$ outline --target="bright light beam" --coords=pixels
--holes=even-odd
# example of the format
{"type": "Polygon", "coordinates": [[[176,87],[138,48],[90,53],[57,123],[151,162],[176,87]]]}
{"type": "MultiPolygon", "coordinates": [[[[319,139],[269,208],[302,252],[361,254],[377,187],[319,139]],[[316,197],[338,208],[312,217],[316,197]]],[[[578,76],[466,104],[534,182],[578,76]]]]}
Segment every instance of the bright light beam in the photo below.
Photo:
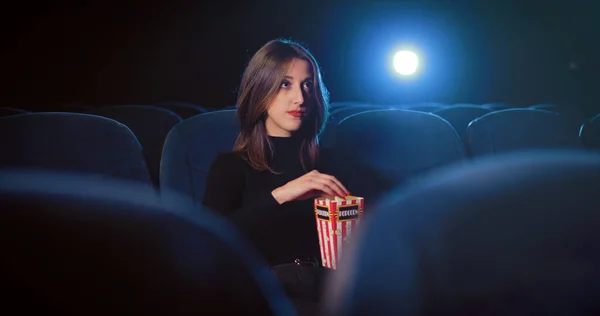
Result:
{"type": "Polygon", "coordinates": [[[395,55],[393,59],[393,64],[396,71],[401,75],[406,76],[411,75],[415,73],[419,65],[419,58],[415,53],[410,51],[402,50],[403,51],[398,51],[395,55]]]}

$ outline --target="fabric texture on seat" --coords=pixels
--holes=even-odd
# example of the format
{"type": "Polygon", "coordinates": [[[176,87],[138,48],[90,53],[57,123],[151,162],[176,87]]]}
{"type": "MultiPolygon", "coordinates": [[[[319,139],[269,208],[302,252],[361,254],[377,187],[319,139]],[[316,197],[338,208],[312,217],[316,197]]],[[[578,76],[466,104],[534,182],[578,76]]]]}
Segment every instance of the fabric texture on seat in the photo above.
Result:
{"type": "Polygon", "coordinates": [[[35,113],[23,114],[0,118],[0,167],[24,167],[85,172],[100,177],[105,176],[137,180],[151,185],[151,180],[141,147],[136,137],[127,126],[114,120],[93,115],[74,113],[35,113]]]}
{"type": "Polygon", "coordinates": [[[161,188],[168,188],[182,192],[192,197],[198,204],[202,204],[205,188],[205,183],[209,168],[213,161],[219,153],[226,152],[233,150],[235,139],[239,133],[239,129],[234,110],[226,110],[206,113],[186,120],[173,128],[169,134],[165,143],[163,151],[160,173],[161,188]]]}

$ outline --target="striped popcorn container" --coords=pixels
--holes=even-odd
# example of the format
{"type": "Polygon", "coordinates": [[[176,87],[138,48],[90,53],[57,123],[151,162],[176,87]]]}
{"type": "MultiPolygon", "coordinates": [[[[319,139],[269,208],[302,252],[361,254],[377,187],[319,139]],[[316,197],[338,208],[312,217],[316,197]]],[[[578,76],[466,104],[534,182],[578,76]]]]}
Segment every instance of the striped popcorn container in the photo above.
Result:
{"type": "Polygon", "coordinates": [[[364,210],[364,199],[360,197],[349,196],[345,199],[339,198],[332,199],[326,198],[316,198],[314,202],[314,207],[322,261],[324,267],[333,269],[337,269],[337,264],[342,253],[345,241],[352,235],[352,230],[358,226],[364,210]]]}

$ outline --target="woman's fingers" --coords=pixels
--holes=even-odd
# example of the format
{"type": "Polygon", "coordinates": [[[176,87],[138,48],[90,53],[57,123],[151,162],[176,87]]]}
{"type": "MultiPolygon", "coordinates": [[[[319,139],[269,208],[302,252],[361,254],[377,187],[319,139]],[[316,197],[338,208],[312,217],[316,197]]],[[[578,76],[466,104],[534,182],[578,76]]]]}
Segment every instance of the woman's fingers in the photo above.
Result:
{"type": "Polygon", "coordinates": [[[321,179],[324,181],[338,193],[340,197],[345,197],[350,194],[349,193],[349,192],[338,179],[333,176],[325,174],[319,173],[317,173],[312,176],[316,179],[321,179]]]}
{"type": "Polygon", "coordinates": [[[345,198],[347,194],[346,193],[342,187],[338,186],[335,181],[332,180],[326,176],[317,176],[312,179],[312,183],[317,183],[321,185],[319,189],[330,195],[345,198]]]}
{"type": "Polygon", "coordinates": [[[332,181],[341,189],[344,194],[344,197],[350,194],[349,190],[335,177],[330,175],[324,175],[326,176],[332,181]]]}
{"type": "Polygon", "coordinates": [[[312,181],[311,180],[312,188],[320,191],[330,196],[337,196],[338,194],[330,187],[325,183],[321,181],[318,180],[314,181],[316,180],[312,181]]]}

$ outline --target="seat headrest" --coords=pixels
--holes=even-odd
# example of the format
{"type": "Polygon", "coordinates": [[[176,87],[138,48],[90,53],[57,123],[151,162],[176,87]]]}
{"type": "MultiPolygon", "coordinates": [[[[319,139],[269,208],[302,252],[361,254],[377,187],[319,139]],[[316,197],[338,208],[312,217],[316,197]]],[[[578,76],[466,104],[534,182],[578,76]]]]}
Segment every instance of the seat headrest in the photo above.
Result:
{"type": "Polygon", "coordinates": [[[328,291],[331,311],[336,315],[443,315],[454,314],[509,315],[549,313],[561,315],[573,315],[591,310],[599,313],[600,306],[597,302],[600,280],[600,229],[600,155],[582,151],[534,151],[516,154],[495,156],[439,171],[406,187],[398,189],[383,199],[370,216],[342,260],[328,291]]]}

